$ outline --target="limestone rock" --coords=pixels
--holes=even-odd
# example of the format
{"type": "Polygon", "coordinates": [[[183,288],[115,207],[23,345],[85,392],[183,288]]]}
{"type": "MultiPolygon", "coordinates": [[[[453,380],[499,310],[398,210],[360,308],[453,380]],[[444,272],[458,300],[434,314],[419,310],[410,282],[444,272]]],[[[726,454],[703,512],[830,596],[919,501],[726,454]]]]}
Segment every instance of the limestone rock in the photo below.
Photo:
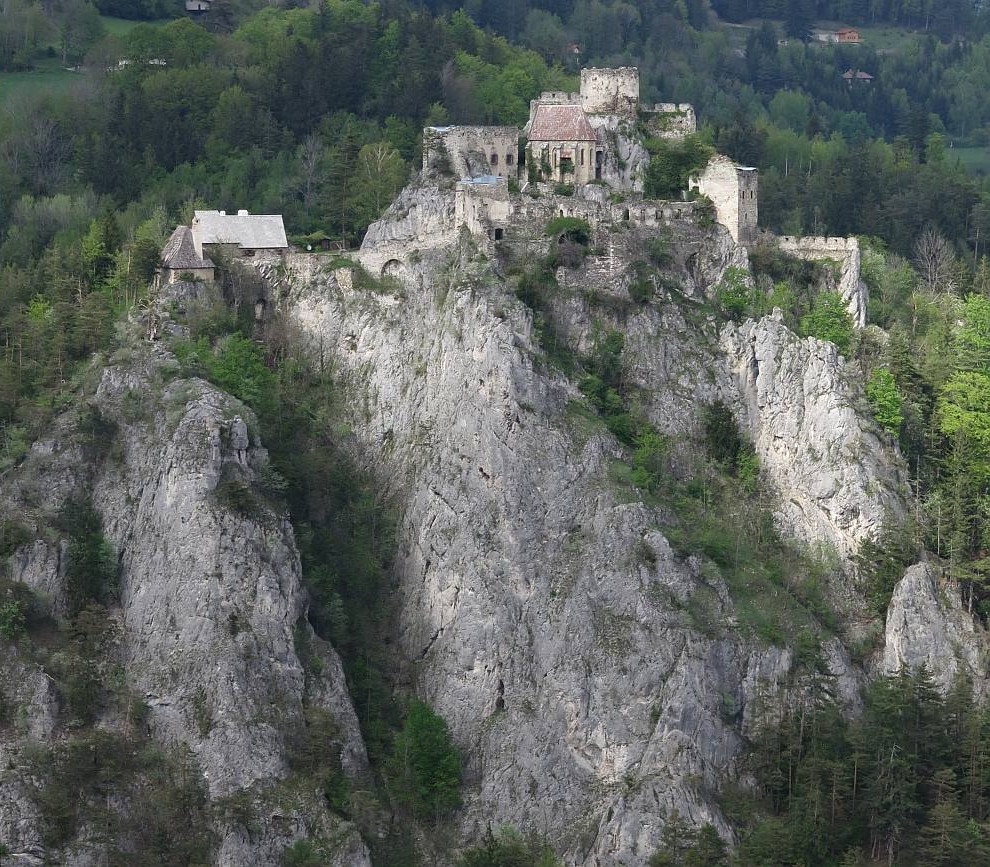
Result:
{"type": "MultiPolygon", "coordinates": [[[[34,450],[24,465],[7,480],[1,506],[14,511],[29,496],[39,514],[56,512],[68,492],[90,490],[106,536],[118,553],[120,565],[120,659],[129,685],[148,702],[151,733],[165,745],[189,745],[213,799],[248,790],[264,791],[286,776],[289,739],[303,724],[304,700],[331,711],[340,728],[343,766],[353,775],[366,773],[367,760],[338,657],[328,645],[319,649],[325,665],[310,689],[294,645],[294,630],[306,607],[298,554],[288,520],[253,493],[254,506],[245,512],[225,499],[226,486],[237,483],[250,487],[268,457],[252,430],[252,415],[242,404],[202,380],[174,379],[174,362],[161,350],[141,346],[131,360],[104,369],[94,404],[115,429],[114,453],[96,457],[74,444],[71,418],[59,419],[53,448],[34,450]]],[[[367,851],[352,826],[331,817],[319,805],[307,813],[296,806],[272,810],[292,821],[262,825],[260,849],[242,830],[228,828],[219,863],[278,865],[283,846],[305,833],[325,830],[341,841],[341,865],[367,863],[367,851]]],[[[22,547],[12,556],[13,575],[52,597],[55,612],[64,611],[65,590],[58,548],[39,541],[22,547]]],[[[28,712],[41,735],[53,725],[41,709],[28,712]]],[[[43,676],[36,672],[25,682],[33,683],[43,676]]]]}
{"type": "Polygon", "coordinates": [[[903,518],[906,476],[900,463],[865,410],[862,393],[853,384],[834,345],[811,338],[799,339],[777,315],[724,328],[721,340],[731,384],[725,395],[738,409],[755,446],[762,468],[779,493],[778,516],[789,534],[812,545],[826,545],[847,561],[863,539],[877,532],[886,518],[896,521],[903,518]]]}
{"type": "MultiPolygon", "coordinates": [[[[533,343],[531,319],[488,273],[474,279],[469,251],[451,248],[443,262],[442,276],[425,268],[402,283],[402,301],[342,285],[304,260],[291,260],[278,300],[315,351],[332,356],[354,406],[368,408],[350,418],[360,455],[390,485],[403,515],[396,563],[397,666],[448,721],[466,759],[466,801],[460,825],[465,840],[477,840],[487,826],[507,823],[548,836],[571,865],[641,865],[658,846],[665,816],[674,811],[730,832],[709,792],[734,764],[753,702],[777,690],[792,666],[792,654],[731,635],[706,635],[691,626],[684,610],[706,579],[674,554],[659,528],[663,517],[640,503],[623,502],[608,478],[617,445],[602,427],[569,414],[578,391],[547,369],[533,343]]],[[[680,341],[669,347],[665,365],[648,368],[652,356],[636,354],[648,343],[662,352],[654,318],[624,322],[635,368],[657,394],[680,388],[685,397],[668,421],[682,430],[697,422],[696,396],[707,374],[685,375],[680,341]]],[[[718,622],[731,618],[731,605],[724,587],[713,587],[718,622]]],[[[576,306],[572,325],[590,338],[592,324],[576,306]]],[[[684,327],[683,346],[698,338],[673,310],[669,321],[684,327]]],[[[710,357],[720,357],[715,334],[710,357]]],[[[732,261],[731,245],[721,261],[732,261]]]]}
{"type": "Polygon", "coordinates": [[[904,666],[913,672],[924,664],[932,674],[937,685],[944,691],[948,689],[959,670],[969,673],[980,692],[985,694],[987,687],[986,673],[989,647],[985,630],[976,630],[973,617],[963,608],[958,585],[944,579],[932,564],[920,563],[910,567],[895,587],[887,613],[884,646],[881,668],[884,673],[894,675],[904,666]]]}

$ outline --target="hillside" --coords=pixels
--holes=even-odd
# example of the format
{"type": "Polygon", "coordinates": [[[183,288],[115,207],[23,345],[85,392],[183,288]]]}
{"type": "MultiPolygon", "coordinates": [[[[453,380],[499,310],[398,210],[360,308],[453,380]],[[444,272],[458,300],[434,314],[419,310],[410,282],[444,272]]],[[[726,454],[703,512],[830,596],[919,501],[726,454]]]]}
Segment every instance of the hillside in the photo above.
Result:
{"type": "MultiPolygon", "coordinates": [[[[110,42],[96,39],[73,93],[3,97],[0,152],[0,860],[23,864],[534,867],[980,864],[990,860],[987,540],[990,536],[990,270],[984,254],[985,183],[959,167],[945,144],[965,100],[958,76],[979,66],[983,43],[919,38],[875,59],[873,95],[827,84],[853,47],[779,43],[771,28],[752,28],[739,57],[703,4],[519,3],[496,25],[528,48],[481,29],[462,11],[336,0],[284,8],[219,3],[214,18],[128,26],[110,42]],[[593,67],[536,46],[539,23],[556,39],[600,29],[599,58],[644,52],[644,63],[593,67]],[[651,9],[669,31],[633,27],[651,9]],[[652,49],[673,33],[685,44],[661,56],[652,49]],[[702,55],[708,72],[673,74],[702,55]]],[[[148,2],[144,18],[180,13],[148,2]]],[[[880,17],[915,27],[893,5],[880,17]]]]}

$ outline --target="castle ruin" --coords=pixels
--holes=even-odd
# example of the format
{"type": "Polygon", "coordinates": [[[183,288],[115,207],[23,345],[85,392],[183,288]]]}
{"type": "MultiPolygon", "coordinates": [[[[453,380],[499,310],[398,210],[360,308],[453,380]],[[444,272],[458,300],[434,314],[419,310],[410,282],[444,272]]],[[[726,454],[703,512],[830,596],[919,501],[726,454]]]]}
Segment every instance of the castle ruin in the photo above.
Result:
{"type": "Polygon", "coordinates": [[[424,130],[423,145],[423,170],[449,171],[459,178],[472,178],[490,176],[505,178],[516,178],[518,173],[519,128],[512,126],[448,126],[444,127],[428,127],[424,130]]]}
{"type": "Polygon", "coordinates": [[[640,81],[638,68],[633,67],[619,68],[586,68],[581,70],[580,103],[584,111],[589,114],[635,117],[640,105],[640,81]]]}
{"type": "Polygon", "coordinates": [[[756,243],[758,212],[758,170],[753,167],[739,166],[727,156],[715,155],[703,171],[690,179],[688,188],[710,198],[715,208],[717,221],[727,228],[734,241],[743,246],[751,246],[756,243]]]}
{"type": "Polygon", "coordinates": [[[803,260],[834,263],[838,269],[836,277],[836,290],[845,300],[848,311],[857,327],[864,328],[867,323],[868,290],[860,275],[861,255],[858,238],[854,237],[780,236],[776,240],[780,251],[803,260]]]}

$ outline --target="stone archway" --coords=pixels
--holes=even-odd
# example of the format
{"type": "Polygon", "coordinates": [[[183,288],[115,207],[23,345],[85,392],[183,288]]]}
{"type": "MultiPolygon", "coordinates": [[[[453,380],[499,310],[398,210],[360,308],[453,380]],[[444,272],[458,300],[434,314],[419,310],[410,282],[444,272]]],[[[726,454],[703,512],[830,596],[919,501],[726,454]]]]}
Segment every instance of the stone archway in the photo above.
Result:
{"type": "Polygon", "coordinates": [[[405,270],[404,264],[398,259],[388,259],[383,265],[381,269],[381,277],[386,278],[394,278],[398,279],[404,276],[405,270]]]}

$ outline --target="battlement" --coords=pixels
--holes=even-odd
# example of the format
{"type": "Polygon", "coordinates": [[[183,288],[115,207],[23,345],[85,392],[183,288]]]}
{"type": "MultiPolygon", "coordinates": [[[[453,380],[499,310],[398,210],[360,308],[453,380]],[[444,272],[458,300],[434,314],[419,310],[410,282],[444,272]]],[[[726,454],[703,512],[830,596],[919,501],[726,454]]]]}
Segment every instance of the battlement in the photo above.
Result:
{"type": "Polygon", "coordinates": [[[694,108],[692,104],[688,103],[656,103],[653,108],[653,112],[671,114],[677,113],[688,114],[694,114],[694,108]]]}
{"type": "Polygon", "coordinates": [[[847,303],[847,308],[857,327],[865,327],[867,320],[868,290],[860,275],[861,255],[858,239],[854,237],[792,236],[781,236],[776,239],[777,246],[782,252],[803,260],[816,261],[828,259],[834,260],[840,267],[840,274],[835,288],[847,303]]]}
{"type": "Polygon", "coordinates": [[[545,104],[562,105],[574,105],[581,104],[581,93],[559,91],[543,91],[537,100],[531,100],[531,104],[538,102],[545,104]]]}
{"type": "Polygon", "coordinates": [[[857,237],[791,236],[779,236],[777,240],[781,249],[786,252],[792,249],[798,249],[810,251],[833,251],[839,253],[859,252],[859,243],[857,237]]]}
{"type": "Polygon", "coordinates": [[[639,70],[635,67],[622,67],[618,68],[586,68],[581,70],[581,103],[586,112],[593,114],[620,115],[634,115],[639,108],[640,88],[639,70]]]}

